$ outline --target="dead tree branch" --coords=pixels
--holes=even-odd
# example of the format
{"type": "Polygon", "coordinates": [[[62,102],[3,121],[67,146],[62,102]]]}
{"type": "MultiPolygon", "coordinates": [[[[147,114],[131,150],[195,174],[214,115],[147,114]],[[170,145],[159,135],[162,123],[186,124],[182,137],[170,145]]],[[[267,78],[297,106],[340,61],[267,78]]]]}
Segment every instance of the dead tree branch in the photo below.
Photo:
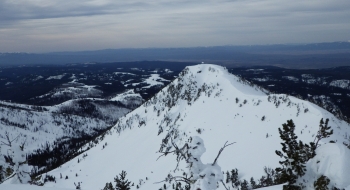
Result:
{"type": "Polygon", "coordinates": [[[227,188],[222,179],[221,181],[226,190],[230,190],[230,188],[227,188]]]}
{"type": "Polygon", "coordinates": [[[228,144],[226,143],[229,141],[226,141],[224,145],[219,151],[217,156],[212,164],[213,167],[216,163],[217,161],[217,160],[222,152],[226,147],[236,143],[237,142],[235,142],[228,144]]]}
{"type": "Polygon", "coordinates": [[[188,184],[191,184],[191,180],[192,174],[189,178],[180,176],[174,176],[168,175],[168,176],[165,180],[153,183],[156,184],[158,184],[163,182],[167,182],[170,181],[170,183],[173,179],[175,182],[184,182],[188,184]]]}
{"type": "Polygon", "coordinates": [[[174,170],[175,172],[178,167],[180,162],[180,161],[184,159],[187,160],[189,156],[188,157],[187,151],[189,147],[187,143],[186,142],[182,148],[179,148],[174,142],[171,136],[171,143],[173,148],[174,146],[175,150],[171,151],[159,152],[162,153],[157,159],[157,161],[160,157],[165,156],[170,153],[176,154],[177,156],[176,161],[177,159],[177,164],[175,169],[174,170]]]}
{"type": "Polygon", "coordinates": [[[15,138],[12,140],[10,140],[9,135],[9,134],[6,130],[5,134],[7,141],[7,143],[6,143],[3,141],[1,141],[2,145],[6,145],[7,146],[12,147],[12,142],[16,140],[18,140],[16,139],[20,136],[19,135],[15,138]]]}

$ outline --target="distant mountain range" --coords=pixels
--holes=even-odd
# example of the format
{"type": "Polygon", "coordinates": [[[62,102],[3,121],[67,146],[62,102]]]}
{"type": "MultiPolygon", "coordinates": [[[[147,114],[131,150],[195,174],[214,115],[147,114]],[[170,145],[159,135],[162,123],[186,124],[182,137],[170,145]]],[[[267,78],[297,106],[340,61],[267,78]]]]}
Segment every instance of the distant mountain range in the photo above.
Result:
{"type": "Polygon", "coordinates": [[[289,68],[325,68],[329,67],[350,65],[350,42],[333,42],[331,43],[299,44],[283,44],[265,45],[243,46],[221,46],[203,47],[181,48],[155,48],[133,49],[111,49],[91,51],[40,53],[41,54],[27,53],[4,53],[0,54],[0,67],[19,65],[37,64],[56,64],[79,63],[104,62],[142,61],[146,60],[151,61],[157,60],[170,61],[180,61],[203,62],[214,63],[224,65],[228,67],[264,65],[271,65],[289,68]]]}

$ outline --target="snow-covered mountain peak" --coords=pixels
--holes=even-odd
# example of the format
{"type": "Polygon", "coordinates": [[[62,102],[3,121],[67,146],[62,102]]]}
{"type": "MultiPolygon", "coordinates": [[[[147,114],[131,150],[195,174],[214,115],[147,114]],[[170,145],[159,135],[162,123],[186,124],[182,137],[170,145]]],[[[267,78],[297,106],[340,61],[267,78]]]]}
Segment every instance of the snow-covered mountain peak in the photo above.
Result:
{"type": "MultiPolygon", "coordinates": [[[[226,148],[217,162],[223,171],[230,171],[236,167],[239,172],[239,179],[259,179],[264,173],[264,167],[277,168],[281,159],[275,154],[275,150],[281,150],[281,140],[277,129],[288,120],[293,119],[296,126],[295,132],[299,139],[307,143],[313,141],[319,128],[320,118],[329,118],[329,124],[335,132],[330,138],[323,140],[321,144],[327,143],[331,140],[340,143],[347,142],[350,131],[349,124],[338,119],[323,109],[309,102],[285,95],[266,94],[264,90],[228,73],[223,67],[212,65],[203,64],[189,67],[180,73],[179,77],[142,105],[119,120],[115,126],[97,139],[83,147],[86,152],[67,163],[49,173],[56,177],[57,182],[44,184],[48,186],[74,188],[74,183],[82,182],[82,189],[102,189],[106,182],[113,181],[113,178],[123,170],[127,171],[129,180],[133,182],[141,189],[159,189],[163,184],[155,183],[165,179],[169,173],[176,175],[180,175],[188,170],[185,163],[181,162],[174,174],[174,170],[177,164],[175,156],[171,154],[159,158],[161,152],[174,150],[173,143],[180,147],[186,143],[191,136],[199,136],[204,142],[206,151],[201,158],[202,163],[212,163],[225,141],[237,143],[226,148]]],[[[220,185],[219,189],[225,189],[220,185]]]]}
{"type": "Polygon", "coordinates": [[[258,87],[250,84],[248,81],[245,81],[236,76],[231,74],[223,67],[217,65],[207,64],[203,64],[199,65],[191,66],[185,68],[180,74],[178,79],[179,83],[183,83],[184,87],[188,89],[197,90],[193,88],[202,89],[197,91],[205,90],[205,87],[209,88],[222,90],[226,89],[235,90],[235,92],[244,95],[265,95],[264,91],[258,87]],[[246,88],[247,84],[248,85],[254,88],[246,88]]]}

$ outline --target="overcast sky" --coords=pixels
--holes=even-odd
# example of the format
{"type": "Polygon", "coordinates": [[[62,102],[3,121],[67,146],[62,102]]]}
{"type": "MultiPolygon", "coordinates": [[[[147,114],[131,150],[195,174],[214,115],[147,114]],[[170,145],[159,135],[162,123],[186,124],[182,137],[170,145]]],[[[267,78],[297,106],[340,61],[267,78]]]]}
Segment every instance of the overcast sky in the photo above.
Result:
{"type": "Polygon", "coordinates": [[[43,52],[93,50],[112,48],[180,47],[269,44],[284,43],[304,43],[338,41],[350,41],[350,0],[0,0],[0,52],[43,52]]]}

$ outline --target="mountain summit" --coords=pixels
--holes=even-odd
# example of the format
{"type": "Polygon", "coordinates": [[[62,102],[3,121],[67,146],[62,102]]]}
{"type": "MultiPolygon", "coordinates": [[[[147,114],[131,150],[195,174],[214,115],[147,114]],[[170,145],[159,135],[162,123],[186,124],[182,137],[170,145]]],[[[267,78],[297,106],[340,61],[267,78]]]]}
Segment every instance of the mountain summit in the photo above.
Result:
{"type": "MultiPolygon", "coordinates": [[[[188,171],[184,160],[180,160],[178,168],[176,155],[170,154],[164,155],[160,152],[170,152],[174,150],[174,146],[181,147],[193,137],[202,139],[205,147],[202,152],[201,163],[212,163],[225,143],[236,143],[225,148],[216,162],[223,172],[230,171],[237,168],[239,180],[260,179],[264,174],[264,167],[273,168],[280,167],[281,158],[276,155],[275,151],[282,148],[278,129],[288,120],[292,119],[296,125],[295,132],[299,139],[306,143],[314,141],[321,119],[329,118],[329,125],[334,131],[333,135],[326,139],[322,139],[317,152],[319,161],[316,165],[307,167],[313,169],[309,173],[307,188],[318,178],[322,175],[327,175],[333,183],[341,184],[341,189],[350,186],[350,180],[345,169],[340,169],[347,166],[342,156],[348,155],[349,150],[342,144],[349,142],[347,134],[350,134],[350,127],[348,123],[338,119],[328,112],[312,103],[282,94],[272,94],[238,77],[228,73],[226,69],[217,65],[202,64],[185,68],[176,79],[150,99],[124,117],[120,118],[116,125],[99,138],[83,147],[84,153],[47,174],[56,177],[56,183],[49,182],[44,185],[50,187],[74,188],[79,183],[82,189],[92,190],[101,189],[124,169],[127,173],[127,177],[134,185],[131,189],[158,189],[166,187],[171,184],[163,181],[170,176],[181,176],[188,171]],[[340,151],[332,151],[333,156],[338,154],[341,161],[332,158],[326,151],[335,148],[340,151]],[[337,169],[341,172],[341,176],[331,177],[337,169]]],[[[218,189],[225,189],[220,182],[218,189]]]]}

